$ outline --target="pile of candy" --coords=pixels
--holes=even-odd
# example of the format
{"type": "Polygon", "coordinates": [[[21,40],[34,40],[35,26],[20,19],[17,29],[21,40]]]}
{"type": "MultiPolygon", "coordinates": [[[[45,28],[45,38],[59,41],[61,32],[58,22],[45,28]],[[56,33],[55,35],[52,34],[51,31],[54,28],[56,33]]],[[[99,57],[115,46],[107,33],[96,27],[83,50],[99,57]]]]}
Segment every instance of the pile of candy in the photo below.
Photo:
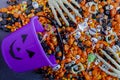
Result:
{"type": "Polygon", "coordinates": [[[119,58],[120,52],[120,0],[67,0],[62,0],[58,2],[57,0],[51,1],[53,0],[32,0],[22,1],[19,5],[18,0],[11,0],[6,2],[10,5],[6,8],[1,8],[0,11],[1,15],[0,16],[0,29],[4,30],[5,31],[11,31],[11,32],[15,31],[28,23],[31,17],[36,16],[38,16],[40,21],[44,27],[46,31],[45,33],[38,33],[38,37],[47,55],[54,54],[56,58],[56,62],[60,65],[60,69],[56,71],[53,70],[49,67],[43,67],[43,68],[39,70],[37,68],[37,72],[43,74],[46,79],[54,80],[109,80],[118,80],[120,77],[120,56],[119,58]],[[54,5],[56,5],[57,2],[60,6],[60,8],[54,5]],[[65,7],[63,7],[62,2],[64,2],[65,7]],[[53,10],[54,6],[57,11],[56,13],[54,9],[53,10]],[[63,8],[63,15],[61,12],[63,8]],[[71,4],[75,8],[71,7],[71,4]],[[76,5],[75,1],[78,3],[76,5]]]}

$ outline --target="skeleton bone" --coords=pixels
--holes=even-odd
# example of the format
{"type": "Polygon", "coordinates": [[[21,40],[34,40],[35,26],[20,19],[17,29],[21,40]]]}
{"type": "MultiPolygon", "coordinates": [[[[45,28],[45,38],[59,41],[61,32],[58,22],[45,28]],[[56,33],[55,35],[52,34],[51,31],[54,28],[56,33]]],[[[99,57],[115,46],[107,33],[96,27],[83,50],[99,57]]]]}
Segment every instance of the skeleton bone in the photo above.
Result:
{"type": "Polygon", "coordinates": [[[79,63],[79,64],[72,66],[72,67],[71,69],[72,73],[78,74],[76,73],[80,72],[84,70],[84,67],[82,63],[79,63]],[[78,68],[78,71],[74,71],[74,68],[78,68]]]}
{"type": "MultiPolygon", "coordinates": [[[[109,63],[107,63],[107,61],[106,61],[102,57],[97,54],[95,54],[98,57],[98,59],[100,59],[100,61],[102,61],[108,68],[111,69],[113,72],[111,72],[103,68],[103,67],[99,66],[101,70],[102,70],[108,74],[112,76],[120,78],[120,65],[118,63],[120,63],[120,59],[116,52],[114,52],[114,50],[112,48],[109,47],[105,48],[112,53],[111,54],[113,54],[117,61],[114,60],[112,57],[108,55],[107,52],[101,49],[101,52],[102,54],[105,55],[106,58],[109,59],[109,61],[111,61],[113,65],[114,65],[116,68],[113,67],[113,66],[110,65],[109,63]],[[119,62],[117,63],[117,62],[119,62]]],[[[119,52],[120,51],[120,47],[116,45],[117,48],[119,52]]]]}
{"type": "Polygon", "coordinates": [[[98,10],[98,5],[97,7],[98,4],[94,2],[88,2],[88,4],[87,2],[85,6],[89,7],[89,12],[93,14],[96,14],[98,10]],[[94,4],[96,9],[95,11],[91,11],[91,8],[94,4]]]}
{"type": "MultiPolygon", "coordinates": [[[[69,23],[63,14],[62,10],[59,8],[62,8],[63,9],[66,14],[67,12],[68,17],[74,22],[76,23],[76,21],[74,17],[65,6],[64,4],[68,5],[68,7],[70,7],[74,12],[77,16],[81,17],[80,13],[76,10],[78,9],[76,9],[66,0],[48,0],[48,3],[51,9],[54,16],[54,17],[60,26],[62,26],[62,25],[59,19],[58,18],[57,14],[55,10],[56,9],[66,24],[68,27],[69,25],[69,23]]],[[[71,0],[72,3],[79,8],[80,8],[79,4],[74,0],[71,0]]]]}

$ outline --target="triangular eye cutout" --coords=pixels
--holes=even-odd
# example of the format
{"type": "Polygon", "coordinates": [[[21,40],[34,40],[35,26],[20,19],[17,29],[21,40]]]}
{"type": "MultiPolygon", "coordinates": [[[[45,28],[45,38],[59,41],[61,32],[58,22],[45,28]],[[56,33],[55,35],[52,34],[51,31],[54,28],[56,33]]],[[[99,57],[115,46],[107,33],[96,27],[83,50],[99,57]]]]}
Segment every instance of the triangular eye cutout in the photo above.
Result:
{"type": "Polygon", "coordinates": [[[31,58],[33,57],[35,53],[33,51],[27,50],[26,50],[29,55],[30,59],[31,58]]]}
{"type": "Polygon", "coordinates": [[[16,48],[18,52],[22,49],[20,48],[16,48]]]}
{"type": "Polygon", "coordinates": [[[22,42],[24,43],[28,35],[26,34],[24,34],[20,37],[22,37],[22,42]]]}

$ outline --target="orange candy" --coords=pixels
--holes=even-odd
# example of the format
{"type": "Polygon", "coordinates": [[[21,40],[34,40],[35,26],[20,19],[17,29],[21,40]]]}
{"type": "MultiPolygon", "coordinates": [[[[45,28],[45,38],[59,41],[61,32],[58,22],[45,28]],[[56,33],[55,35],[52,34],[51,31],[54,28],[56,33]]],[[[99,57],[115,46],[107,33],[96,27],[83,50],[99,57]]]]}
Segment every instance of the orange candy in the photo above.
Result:
{"type": "Polygon", "coordinates": [[[84,42],[85,45],[89,47],[93,46],[92,45],[92,42],[88,40],[84,42]]]}
{"type": "Polygon", "coordinates": [[[64,49],[66,53],[69,49],[69,45],[64,45],[64,49]]]}
{"type": "Polygon", "coordinates": [[[101,8],[99,9],[100,13],[103,13],[105,11],[103,10],[105,9],[101,8]]]}
{"type": "Polygon", "coordinates": [[[120,0],[114,0],[117,2],[115,3],[120,3],[120,0]]]}
{"type": "Polygon", "coordinates": [[[0,12],[7,12],[9,10],[6,8],[2,8],[1,7],[0,12]]]}
{"type": "Polygon", "coordinates": [[[71,58],[67,58],[66,60],[65,58],[65,63],[67,63],[71,62],[71,58]]]}
{"type": "Polygon", "coordinates": [[[63,56],[62,55],[62,52],[58,52],[57,55],[59,57],[63,56]]]}
{"type": "Polygon", "coordinates": [[[117,11],[115,10],[117,9],[113,9],[110,11],[111,17],[114,17],[115,16],[117,11]]]}
{"type": "Polygon", "coordinates": [[[120,14],[116,14],[118,15],[115,15],[115,19],[119,24],[120,22],[120,14]]]}
{"type": "Polygon", "coordinates": [[[90,76],[87,72],[84,71],[82,72],[85,77],[86,80],[92,80],[90,76]]]}

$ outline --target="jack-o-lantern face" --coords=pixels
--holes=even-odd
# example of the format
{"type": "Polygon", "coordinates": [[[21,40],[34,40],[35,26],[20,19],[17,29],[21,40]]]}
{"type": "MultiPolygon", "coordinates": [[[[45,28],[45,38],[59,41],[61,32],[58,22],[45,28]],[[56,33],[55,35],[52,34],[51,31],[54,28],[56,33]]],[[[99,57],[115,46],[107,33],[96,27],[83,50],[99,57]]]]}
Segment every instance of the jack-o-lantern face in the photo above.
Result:
{"type": "MultiPolygon", "coordinates": [[[[22,40],[21,41],[23,42],[20,44],[20,42],[19,42],[19,45],[22,45],[21,47],[14,47],[15,46],[15,44],[17,45],[16,43],[17,41],[16,40],[12,42],[12,44],[10,45],[10,49],[9,52],[12,57],[13,58],[17,60],[22,60],[23,58],[19,57],[15,55],[14,49],[13,49],[13,47],[16,48],[16,50],[18,54],[19,52],[21,52],[21,49],[24,48],[25,45],[25,42],[27,38],[29,36],[26,34],[21,35],[21,38],[22,40]],[[21,48],[21,47],[23,47],[21,48]],[[22,44],[23,44],[23,45],[22,44]]],[[[35,53],[32,51],[27,49],[24,49],[24,51],[22,50],[22,52],[26,51],[28,53],[29,58],[32,58],[34,56],[35,53]]]]}
{"type": "Polygon", "coordinates": [[[10,68],[17,72],[22,72],[35,69],[36,68],[38,68],[42,65],[40,64],[41,58],[43,62],[46,58],[42,57],[43,53],[44,53],[41,45],[40,45],[38,40],[37,39],[37,35],[35,33],[34,34],[32,30],[34,30],[33,27],[29,27],[29,25],[28,25],[24,27],[14,33],[13,33],[9,36],[4,39],[2,45],[2,50],[3,56],[6,62],[10,68]],[[43,58],[45,59],[42,59],[43,58]]]}
{"type": "Polygon", "coordinates": [[[47,66],[51,65],[52,67],[56,66],[55,59],[56,58],[51,56],[49,60],[45,53],[37,37],[36,32],[43,32],[44,30],[44,29],[40,23],[39,22],[38,17],[33,17],[30,22],[30,23],[24,26],[20,29],[11,34],[3,40],[2,45],[2,53],[4,58],[6,62],[10,68],[17,72],[22,72],[26,71],[31,70],[45,66],[47,66]],[[52,64],[51,62],[52,60],[52,64]]]}

